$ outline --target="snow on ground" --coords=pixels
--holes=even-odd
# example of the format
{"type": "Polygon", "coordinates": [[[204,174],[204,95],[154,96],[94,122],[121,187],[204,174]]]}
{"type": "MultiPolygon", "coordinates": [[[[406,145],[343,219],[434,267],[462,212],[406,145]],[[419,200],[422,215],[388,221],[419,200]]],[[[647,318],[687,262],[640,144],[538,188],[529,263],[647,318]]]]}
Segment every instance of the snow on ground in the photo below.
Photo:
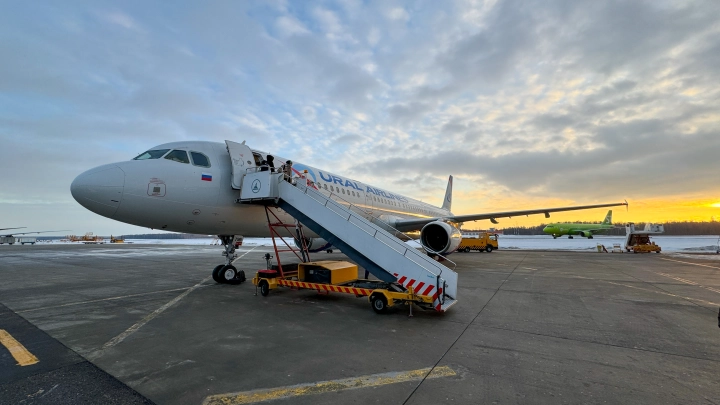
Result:
{"type": "MultiPolygon", "coordinates": [[[[577,237],[570,239],[563,237],[555,239],[548,236],[499,235],[500,250],[559,250],[582,251],[596,251],[599,244],[603,245],[610,251],[614,244],[624,245],[625,236],[596,236],[592,239],[577,237]]],[[[656,244],[661,246],[663,252],[677,254],[715,253],[718,249],[718,236],[655,236],[651,238],[656,244]]],[[[160,245],[211,245],[218,242],[208,238],[200,238],[196,239],[126,239],[125,244],[160,245]]],[[[268,238],[245,238],[242,246],[272,246],[272,240],[268,238]]],[[[419,247],[418,242],[409,242],[413,247],[419,247]]],[[[64,243],[56,240],[51,243],[64,243]]]]}

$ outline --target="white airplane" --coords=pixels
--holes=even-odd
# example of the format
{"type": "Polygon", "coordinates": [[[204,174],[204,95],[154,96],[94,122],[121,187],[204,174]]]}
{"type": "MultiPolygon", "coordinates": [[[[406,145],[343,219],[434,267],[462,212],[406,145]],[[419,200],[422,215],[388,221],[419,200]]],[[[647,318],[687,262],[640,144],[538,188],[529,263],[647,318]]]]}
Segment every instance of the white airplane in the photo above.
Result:
{"type": "MultiPolygon", "coordinates": [[[[256,237],[271,237],[263,205],[237,203],[243,176],[249,170],[256,170],[265,161],[272,161],[276,167],[288,159],[249,148],[245,143],[190,141],[168,143],[154,147],[131,160],[96,167],[77,176],[71,185],[71,192],[76,201],[92,212],[119,221],[148,228],[187,233],[219,235],[225,247],[226,264],[217,266],[213,272],[215,280],[219,282],[236,279],[236,270],[229,264],[234,251],[233,236],[256,237]]],[[[460,242],[460,228],[464,222],[488,219],[494,223],[500,218],[543,213],[547,218],[551,212],[557,212],[627,205],[627,202],[464,215],[455,215],[451,212],[452,194],[452,176],[450,176],[442,206],[438,207],[318,168],[293,162],[292,169],[296,176],[306,176],[318,190],[327,195],[333,194],[348,204],[352,204],[364,210],[366,218],[377,223],[381,221],[391,227],[419,238],[424,248],[434,254],[444,255],[454,252],[460,242]]],[[[310,249],[328,249],[327,242],[308,230],[305,234],[310,249]]],[[[282,222],[293,223],[294,219],[278,208],[273,208],[282,222]]]]}

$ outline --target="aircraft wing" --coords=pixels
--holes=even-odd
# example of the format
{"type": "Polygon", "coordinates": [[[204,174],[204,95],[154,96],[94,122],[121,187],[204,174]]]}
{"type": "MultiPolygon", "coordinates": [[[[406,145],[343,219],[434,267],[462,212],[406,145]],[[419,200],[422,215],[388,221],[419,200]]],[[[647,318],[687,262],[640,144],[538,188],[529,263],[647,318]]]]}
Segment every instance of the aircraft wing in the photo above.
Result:
{"type": "Polygon", "coordinates": [[[0,228],[0,230],[5,230],[18,229],[22,229],[26,227],[15,227],[13,228],[0,228]]]}
{"type": "Polygon", "coordinates": [[[537,214],[545,214],[546,219],[550,217],[550,213],[608,207],[625,205],[627,207],[627,202],[621,203],[614,203],[591,205],[535,209],[529,210],[511,211],[476,214],[460,215],[456,215],[444,217],[438,217],[415,219],[402,219],[390,224],[396,229],[402,232],[417,230],[421,229],[426,224],[438,220],[442,220],[459,223],[482,220],[489,220],[497,225],[497,218],[507,218],[537,214]]]}
{"type": "MultiPolygon", "coordinates": [[[[0,235],[1,236],[11,236],[29,234],[47,233],[56,232],[65,232],[69,230],[55,230],[53,231],[47,231],[29,232],[15,233],[4,235],[0,235]]],[[[5,228],[8,229],[17,229],[15,228],[5,228]]]]}

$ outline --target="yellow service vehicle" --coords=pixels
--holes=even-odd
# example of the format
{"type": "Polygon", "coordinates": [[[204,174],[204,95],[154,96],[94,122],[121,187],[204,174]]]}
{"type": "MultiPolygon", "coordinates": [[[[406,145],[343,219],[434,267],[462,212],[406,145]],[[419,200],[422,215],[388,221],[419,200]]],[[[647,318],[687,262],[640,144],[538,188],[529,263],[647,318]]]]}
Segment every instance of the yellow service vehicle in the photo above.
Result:
{"type": "Polygon", "coordinates": [[[271,268],[258,271],[252,281],[262,296],[268,296],[270,291],[281,286],[289,287],[295,289],[311,289],[326,293],[335,292],[355,295],[357,297],[367,296],[373,310],[377,313],[384,313],[388,308],[401,303],[409,304],[413,303],[424,309],[433,309],[434,296],[420,294],[413,291],[412,287],[405,291],[396,291],[397,285],[376,280],[358,279],[358,266],[347,261],[313,261],[297,264],[297,270],[284,271],[276,266],[267,266],[271,268]]]}
{"type": "Polygon", "coordinates": [[[643,234],[632,234],[629,238],[625,249],[629,252],[631,251],[634,253],[648,253],[653,252],[660,253],[662,248],[655,243],[656,242],[651,241],[649,235],[643,234]]]}
{"type": "Polygon", "coordinates": [[[495,249],[498,249],[498,235],[493,233],[483,232],[476,237],[473,235],[463,235],[461,242],[458,247],[457,252],[469,252],[472,250],[491,252],[495,249]]]}

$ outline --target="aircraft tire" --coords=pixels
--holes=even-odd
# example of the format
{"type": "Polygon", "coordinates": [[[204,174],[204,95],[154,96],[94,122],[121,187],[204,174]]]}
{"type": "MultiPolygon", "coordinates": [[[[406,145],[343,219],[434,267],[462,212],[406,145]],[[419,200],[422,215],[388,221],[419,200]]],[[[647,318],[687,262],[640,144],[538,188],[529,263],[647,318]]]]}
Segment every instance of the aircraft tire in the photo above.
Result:
{"type": "Polygon", "coordinates": [[[213,280],[217,283],[223,283],[223,282],[220,278],[219,274],[220,270],[225,266],[223,265],[222,264],[215,267],[212,272],[212,276],[213,280]]]}
{"type": "Polygon", "coordinates": [[[587,237],[589,238],[587,239],[593,239],[593,236],[591,235],[587,237]]]}
{"type": "Polygon", "coordinates": [[[269,294],[270,289],[269,288],[269,284],[267,281],[263,280],[259,283],[260,294],[265,297],[267,297],[269,294]]]}
{"type": "Polygon", "coordinates": [[[237,270],[234,266],[230,265],[225,265],[219,270],[218,275],[222,283],[233,284],[233,280],[237,277],[237,270]]]}
{"type": "Polygon", "coordinates": [[[485,252],[491,253],[493,251],[493,247],[489,245],[487,245],[485,250],[487,251],[485,252]]]}
{"type": "Polygon", "coordinates": [[[387,310],[387,302],[384,296],[380,295],[375,295],[371,297],[370,301],[373,311],[378,314],[383,314],[388,311],[387,310]]]}
{"type": "Polygon", "coordinates": [[[569,238],[567,239],[574,239],[572,235],[571,235],[567,237],[569,238]]]}

